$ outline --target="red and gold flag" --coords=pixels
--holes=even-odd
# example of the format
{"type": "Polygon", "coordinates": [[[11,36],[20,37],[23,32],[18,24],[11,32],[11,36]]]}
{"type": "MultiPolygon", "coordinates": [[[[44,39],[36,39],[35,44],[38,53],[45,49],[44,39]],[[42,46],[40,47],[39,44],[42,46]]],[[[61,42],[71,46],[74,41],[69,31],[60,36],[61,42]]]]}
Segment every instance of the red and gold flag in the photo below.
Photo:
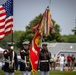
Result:
{"type": "Polygon", "coordinates": [[[38,66],[38,62],[39,58],[40,49],[39,45],[41,41],[41,36],[38,30],[35,34],[33,40],[32,38],[32,42],[30,46],[30,59],[32,67],[32,71],[35,72],[38,66]]]}

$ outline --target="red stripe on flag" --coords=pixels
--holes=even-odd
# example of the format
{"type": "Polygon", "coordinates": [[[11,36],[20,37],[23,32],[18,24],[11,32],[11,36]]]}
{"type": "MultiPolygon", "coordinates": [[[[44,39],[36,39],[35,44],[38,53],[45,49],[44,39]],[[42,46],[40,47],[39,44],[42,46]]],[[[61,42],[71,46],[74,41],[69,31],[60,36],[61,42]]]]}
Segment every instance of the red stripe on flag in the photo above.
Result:
{"type": "Polygon", "coordinates": [[[5,11],[4,13],[0,14],[0,18],[1,17],[6,15],[5,11]]]}
{"type": "Polygon", "coordinates": [[[2,35],[6,32],[0,32],[0,35],[2,35]]]}
{"type": "Polygon", "coordinates": [[[9,19],[6,19],[8,20],[4,23],[6,24],[10,22],[13,22],[13,18],[12,17],[9,19]]]}
{"type": "MultiPolygon", "coordinates": [[[[4,22],[5,20],[6,19],[2,19],[1,18],[0,23],[4,22]]],[[[1,27],[1,24],[0,25],[1,27]]]]}
{"type": "Polygon", "coordinates": [[[5,34],[6,36],[14,31],[12,30],[9,31],[5,33],[7,34],[5,34]]]}
{"type": "Polygon", "coordinates": [[[9,28],[11,29],[13,26],[13,24],[8,25],[6,28],[5,26],[5,30],[9,28]]]}
{"type": "Polygon", "coordinates": [[[0,29],[4,28],[5,26],[6,25],[2,25],[1,27],[0,25],[0,29]]]}
{"type": "Polygon", "coordinates": [[[2,6],[0,6],[0,10],[4,10],[4,7],[2,6]]]}

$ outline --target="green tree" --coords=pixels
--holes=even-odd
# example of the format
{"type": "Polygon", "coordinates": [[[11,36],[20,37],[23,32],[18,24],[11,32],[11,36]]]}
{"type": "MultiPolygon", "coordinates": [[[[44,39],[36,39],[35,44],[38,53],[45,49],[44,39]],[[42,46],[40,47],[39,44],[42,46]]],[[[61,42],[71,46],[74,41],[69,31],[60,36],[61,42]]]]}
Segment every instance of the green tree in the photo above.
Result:
{"type": "Polygon", "coordinates": [[[73,30],[72,28],[72,33],[73,31],[75,36],[76,34],[76,25],[73,30]]]}
{"type": "Polygon", "coordinates": [[[68,42],[71,43],[76,43],[76,36],[74,35],[69,35],[68,38],[68,42]]]}
{"type": "Polygon", "coordinates": [[[10,34],[6,36],[1,40],[0,41],[0,47],[7,49],[7,43],[11,41],[11,36],[12,38],[11,34],[10,34]]]}
{"type": "MultiPolygon", "coordinates": [[[[25,35],[22,35],[20,40],[22,40],[21,43],[24,39],[24,41],[30,41],[30,43],[36,31],[31,29],[33,28],[32,27],[38,24],[40,21],[42,17],[42,14],[40,14],[40,15],[36,17],[30,22],[28,26],[26,26],[26,28],[25,35]],[[23,37],[25,38],[22,38],[23,37]]],[[[50,33],[50,35],[46,37],[44,35],[43,39],[48,42],[62,42],[63,41],[61,37],[60,30],[60,26],[58,24],[57,25],[53,19],[52,21],[54,26],[54,30],[50,33]]]]}
{"type": "Polygon", "coordinates": [[[76,43],[76,36],[71,34],[69,35],[63,35],[62,37],[64,40],[64,42],[69,43],[76,43]]]}

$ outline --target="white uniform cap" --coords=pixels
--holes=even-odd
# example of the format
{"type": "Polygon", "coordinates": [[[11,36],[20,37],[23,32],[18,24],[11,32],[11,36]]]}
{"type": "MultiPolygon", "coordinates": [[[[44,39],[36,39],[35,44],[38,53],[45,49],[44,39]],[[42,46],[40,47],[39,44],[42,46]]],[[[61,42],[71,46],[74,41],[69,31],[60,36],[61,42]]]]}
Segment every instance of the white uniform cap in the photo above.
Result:
{"type": "Polygon", "coordinates": [[[29,41],[26,41],[21,44],[25,45],[29,45],[29,41]]]}

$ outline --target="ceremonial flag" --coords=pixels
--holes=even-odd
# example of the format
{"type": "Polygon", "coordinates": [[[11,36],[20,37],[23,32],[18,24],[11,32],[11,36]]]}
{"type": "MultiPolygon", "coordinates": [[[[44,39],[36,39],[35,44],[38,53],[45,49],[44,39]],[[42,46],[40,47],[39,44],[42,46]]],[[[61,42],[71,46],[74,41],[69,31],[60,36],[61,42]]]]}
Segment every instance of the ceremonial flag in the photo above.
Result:
{"type": "Polygon", "coordinates": [[[0,5],[0,40],[1,40],[7,35],[11,33],[12,33],[13,29],[12,31],[13,25],[13,0],[7,0],[4,4],[0,5]]]}
{"type": "Polygon", "coordinates": [[[43,14],[41,21],[35,26],[33,27],[34,31],[35,29],[39,29],[40,34],[41,32],[42,37],[43,35],[48,36],[53,28],[52,20],[50,12],[51,11],[47,8],[43,14]]]}
{"type": "Polygon", "coordinates": [[[47,9],[47,20],[48,28],[47,35],[49,35],[51,30],[53,29],[52,17],[51,16],[50,11],[51,10],[47,9]]]}
{"type": "Polygon", "coordinates": [[[32,38],[32,42],[30,46],[30,59],[32,67],[32,71],[35,72],[38,66],[38,62],[39,58],[40,49],[39,45],[41,41],[41,36],[38,30],[35,34],[33,40],[32,38]]]}
{"type": "Polygon", "coordinates": [[[38,28],[39,24],[39,23],[32,28],[34,30],[36,30],[38,28]]]}

